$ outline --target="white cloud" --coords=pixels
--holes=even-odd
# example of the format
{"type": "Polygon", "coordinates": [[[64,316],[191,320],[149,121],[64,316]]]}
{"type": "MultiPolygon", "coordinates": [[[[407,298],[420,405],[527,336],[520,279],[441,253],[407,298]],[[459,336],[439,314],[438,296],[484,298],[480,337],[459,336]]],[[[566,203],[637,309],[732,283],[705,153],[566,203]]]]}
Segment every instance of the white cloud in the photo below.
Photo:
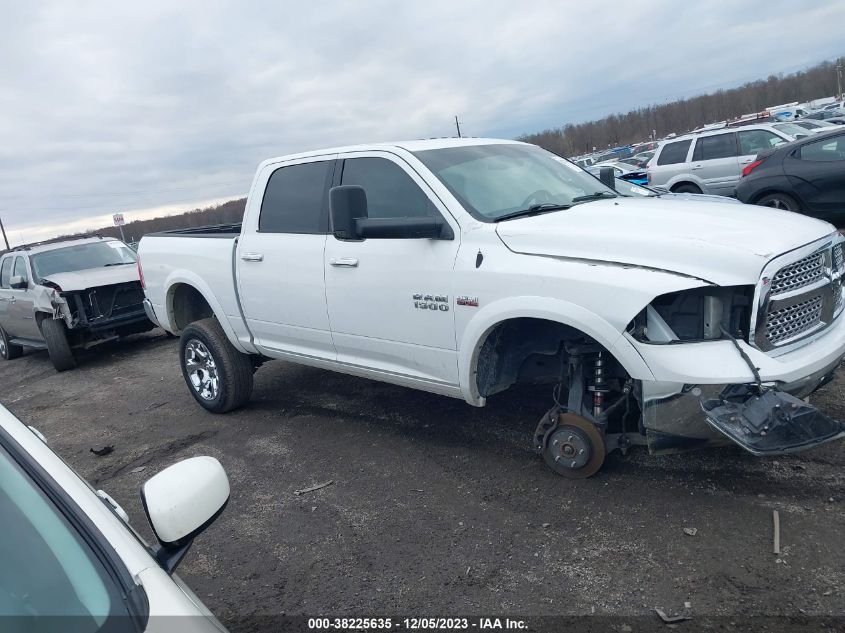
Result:
{"type": "Polygon", "coordinates": [[[402,2],[398,1],[247,3],[217,1],[124,3],[66,2],[58,1],[7,5],[0,31],[0,215],[12,234],[22,229],[47,234],[87,223],[86,228],[115,211],[150,213],[161,207],[194,208],[200,201],[234,196],[248,188],[253,168],[267,156],[339,144],[454,134],[453,115],[459,114],[465,134],[512,136],[645,104],[804,66],[841,53],[841,24],[845,23],[845,4],[829,2],[803,2],[800,11],[785,1],[682,3],[667,1],[604,4],[537,0],[527,4],[498,0],[402,2]]]}

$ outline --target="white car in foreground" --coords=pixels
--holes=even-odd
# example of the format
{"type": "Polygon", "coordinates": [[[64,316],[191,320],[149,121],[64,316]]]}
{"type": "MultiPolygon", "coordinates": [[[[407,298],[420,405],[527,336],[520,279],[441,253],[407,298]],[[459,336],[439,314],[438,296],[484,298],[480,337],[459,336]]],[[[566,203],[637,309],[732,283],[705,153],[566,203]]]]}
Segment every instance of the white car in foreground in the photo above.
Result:
{"type": "Polygon", "coordinates": [[[7,632],[173,631],[173,616],[194,616],[178,618],[181,633],[226,630],[173,572],[193,541],[224,509],[229,496],[229,482],[221,464],[211,457],[192,457],[169,467],[145,482],[140,491],[144,507],[159,543],[151,549],[129,525],[125,511],[105,492],[93,489],[44,443],[43,438],[0,405],[0,517],[3,521],[0,547],[0,629],[7,632]]]}

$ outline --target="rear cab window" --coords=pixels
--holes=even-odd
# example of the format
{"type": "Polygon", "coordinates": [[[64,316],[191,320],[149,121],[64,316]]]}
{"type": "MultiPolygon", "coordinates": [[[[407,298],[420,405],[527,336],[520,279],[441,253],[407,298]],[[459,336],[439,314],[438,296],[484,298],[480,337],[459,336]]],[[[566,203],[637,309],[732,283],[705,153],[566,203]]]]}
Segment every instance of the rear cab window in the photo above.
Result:
{"type": "Polygon", "coordinates": [[[660,166],[664,165],[677,164],[686,162],[688,151],[692,141],[691,139],[687,139],[666,144],[661,151],[656,164],[660,166]]]}
{"type": "Polygon", "coordinates": [[[277,169],[272,173],[266,186],[259,215],[258,232],[266,233],[325,234],[328,226],[327,205],[328,188],[334,169],[335,160],[328,160],[284,166],[277,169]]]}

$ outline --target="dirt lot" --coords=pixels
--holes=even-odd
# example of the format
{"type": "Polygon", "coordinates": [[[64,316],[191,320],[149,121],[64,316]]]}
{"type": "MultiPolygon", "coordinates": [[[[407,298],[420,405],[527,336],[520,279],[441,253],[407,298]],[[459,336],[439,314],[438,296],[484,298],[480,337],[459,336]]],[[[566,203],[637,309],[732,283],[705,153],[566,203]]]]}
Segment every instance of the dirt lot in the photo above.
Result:
{"type": "MultiPolygon", "coordinates": [[[[541,412],[550,405],[548,390],[499,395],[484,409],[475,409],[460,401],[281,362],[268,363],[257,372],[253,400],[246,409],[221,417],[204,412],[188,394],[177,365],[177,343],[158,332],[89,352],[76,371],[56,375],[43,351],[0,365],[1,401],[24,421],[42,430],[52,446],[83,475],[120,501],[141,533],[150,534],[137,494],[140,482],[178,459],[201,454],[215,455],[225,466],[233,486],[227,511],[196,543],[178,571],[210,608],[234,631],[246,628],[243,617],[256,614],[421,615],[606,615],[655,618],[653,607],[701,618],[726,615],[731,622],[754,615],[844,615],[845,442],[799,455],[761,461],[731,448],[656,459],[636,450],[626,458],[613,456],[595,478],[575,482],[556,477],[530,449],[530,436],[541,412]],[[780,511],[783,554],[772,554],[772,509],[780,511]],[[330,480],[335,483],[318,491],[296,497],[294,490],[330,480]],[[98,458],[88,448],[113,443],[114,453],[98,458]]],[[[842,375],[814,396],[814,403],[841,419],[845,416],[842,375]]]]}

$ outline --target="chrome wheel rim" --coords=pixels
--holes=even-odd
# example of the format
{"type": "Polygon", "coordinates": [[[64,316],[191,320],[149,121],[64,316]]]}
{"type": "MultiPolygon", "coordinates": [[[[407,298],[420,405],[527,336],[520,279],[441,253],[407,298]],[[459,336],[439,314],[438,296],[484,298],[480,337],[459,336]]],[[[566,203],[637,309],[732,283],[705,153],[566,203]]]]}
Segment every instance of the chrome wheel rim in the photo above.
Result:
{"type": "Polygon", "coordinates": [[[5,338],[1,332],[0,334],[0,353],[4,358],[6,354],[6,345],[5,338]]]}
{"type": "Polygon", "coordinates": [[[189,381],[194,390],[202,399],[211,401],[215,399],[219,392],[219,378],[216,364],[208,348],[200,340],[192,339],[186,344],[184,355],[185,366],[189,381]]]}

